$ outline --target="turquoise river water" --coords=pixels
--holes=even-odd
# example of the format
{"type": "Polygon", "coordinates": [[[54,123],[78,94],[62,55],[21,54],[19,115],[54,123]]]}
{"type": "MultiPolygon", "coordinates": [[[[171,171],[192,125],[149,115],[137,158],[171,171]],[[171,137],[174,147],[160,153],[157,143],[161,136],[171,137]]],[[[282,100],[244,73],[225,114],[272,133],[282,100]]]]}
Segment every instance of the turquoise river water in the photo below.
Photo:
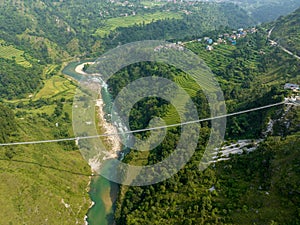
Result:
{"type": "MultiPolygon", "coordinates": [[[[90,208],[87,214],[87,221],[89,225],[111,225],[114,223],[113,219],[114,207],[114,203],[117,197],[118,193],[118,185],[112,182],[101,176],[96,175],[91,178],[89,196],[90,194],[90,198],[94,203],[93,207],[90,208]]],[[[87,61],[73,62],[69,63],[63,70],[62,72],[66,75],[70,76],[79,81],[82,75],[75,72],[76,66],[85,62],[89,62],[93,60],[85,60],[87,61]]],[[[105,103],[104,112],[108,113],[110,109],[110,105],[112,104],[112,99],[106,88],[102,88],[101,92],[104,103],[105,103]]]]}

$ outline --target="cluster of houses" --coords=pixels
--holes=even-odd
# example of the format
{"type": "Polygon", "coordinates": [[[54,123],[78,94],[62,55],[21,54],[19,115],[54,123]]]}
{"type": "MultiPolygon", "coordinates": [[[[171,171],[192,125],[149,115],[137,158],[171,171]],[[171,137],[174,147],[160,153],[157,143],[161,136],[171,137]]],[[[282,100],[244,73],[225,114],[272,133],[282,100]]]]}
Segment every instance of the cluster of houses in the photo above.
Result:
{"type": "Polygon", "coordinates": [[[232,33],[231,34],[227,33],[221,34],[218,35],[218,38],[215,42],[212,38],[208,37],[201,38],[196,41],[200,42],[204,42],[203,41],[207,44],[206,49],[206,50],[211,51],[213,50],[213,46],[215,45],[224,44],[230,43],[232,45],[236,45],[238,39],[246,37],[248,33],[254,33],[258,31],[256,30],[258,29],[254,28],[243,30],[245,29],[241,28],[236,31],[232,31],[232,33]]]}
{"type": "Polygon", "coordinates": [[[184,47],[183,47],[186,43],[198,41],[199,42],[203,42],[207,44],[206,49],[206,50],[211,51],[213,50],[213,46],[221,44],[225,44],[229,43],[232,45],[236,45],[238,39],[246,37],[248,33],[253,33],[257,32],[257,28],[253,28],[244,30],[245,29],[241,28],[236,31],[232,31],[232,33],[231,34],[227,33],[221,34],[218,35],[218,38],[215,42],[212,38],[208,37],[200,38],[196,40],[185,42],[178,41],[177,43],[172,43],[155,47],[154,51],[156,52],[160,51],[164,49],[175,49],[180,51],[184,51],[184,47]]]}
{"type": "Polygon", "coordinates": [[[291,90],[296,92],[300,90],[299,85],[297,84],[287,83],[284,85],[284,89],[291,90]]]}

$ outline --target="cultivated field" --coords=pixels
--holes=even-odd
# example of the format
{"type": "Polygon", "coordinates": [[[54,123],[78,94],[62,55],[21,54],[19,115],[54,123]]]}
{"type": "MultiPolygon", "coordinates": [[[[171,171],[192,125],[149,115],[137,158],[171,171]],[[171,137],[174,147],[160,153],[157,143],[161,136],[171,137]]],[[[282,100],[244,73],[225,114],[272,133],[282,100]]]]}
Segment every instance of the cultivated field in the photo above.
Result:
{"type": "Polygon", "coordinates": [[[105,26],[98,29],[95,34],[101,37],[103,37],[108,34],[112,31],[119,27],[127,27],[132,26],[136,24],[144,24],[142,23],[148,24],[154,21],[166,19],[170,19],[172,18],[179,19],[182,17],[181,13],[167,12],[157,12],[152,14],[138,15],[133,15],[125,17],[119,17],[108,19],[105,26]]]}
{"type": "Polygon", "coordinates": [[[1,58],[10,59],[10,60],[15,59],[16,63],[17,63],[25,67],[31,67],[32,65],[26,60],[25,56],[24,51],[17,49],[11,45],[8,46],[6,45],[2,42],[0,42],[0,56],[1,58]]]}
{"type": "Polygon", "coordinates": [[[46,95],[48,97],[46,98],[51,98],[55,99],[63,97],[66,99],[72,99],[75,92],[75,90],[76,86],[71,82],[65,78],[63,77],[57,76],[53,76],[53,77],[47,80],[44,86],[34,97],[35,100],[37,100],[41,98],[45,98],[46,95]]]}

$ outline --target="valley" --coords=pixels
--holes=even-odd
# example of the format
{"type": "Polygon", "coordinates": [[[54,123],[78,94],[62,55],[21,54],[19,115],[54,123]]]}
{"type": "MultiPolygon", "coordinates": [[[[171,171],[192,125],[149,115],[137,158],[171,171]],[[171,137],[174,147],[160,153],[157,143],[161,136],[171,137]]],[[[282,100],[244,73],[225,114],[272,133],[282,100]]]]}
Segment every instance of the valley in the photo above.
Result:
{"type": "MultiPolygon", "coordinates": [[[[199,56],[215,75],[224,95],[228,114],[279,103],[289,96],[289,105],[283,104],[244,114],[228,117],[224,144],[216,152],[211,164],[203,171],[199,170],[199,165],[212,130],[210,121],[200,122],[200,131],[197,146],[194,154],[187,164],[168,180],[145,186],[130,186],[114,183],[94,173],[83,157],[79,140],[48,143],[0,146],[1,169],[0,224],[112,224],[299,224],[299,156],[300,118],[298,102],[299,91],[286,89],[286,84],[300,84],[299,35],[298,31],[300,14],[298,2],[293,0],[284,5],[278,1],[247,1],[244,5],[239,1],[205,2],[133,1],[70,1],[25,0],[21,1],[4,1],[0,3],[0,144],[7,143],[52,140],[74,137],[74,95],[80,90],[78,80],[84,75],[78,66],[94,61],[105,52],[127,43],[146,40],[163,40],[188,49],[199,56]],[[91,208],[92,200],[97,203],[91,208]]],[[[98,103],[95,107],[96,129],[99,134],[115,133],[117,129],[107,119],[110,112],[102,105],[110,105],[122,88],[136,80],[149,75],[166,78],[181,86],[195,103],[200,119],[211,117],[208,102],[202,90],[191,76],[170,65],[152,62],[142,62],[125,67],[108,80],[106,92],[99,96],[98,103]]],[[[116,138],[101,138],[106,147],[121,151],[122,162],[137,166],[153,165],[167,158],[175,149],[181,134],[180,127],[166,128],[166,135],[161,144],[150,151],[139,151],[123,147],[116,138]]],[[[129,128],[135,130],[149,127],[149,121],[156,117],[163,118],[166,124],[170,125],[180,122],[179,114],[171,104],[158,97],[147,97],[135,104],[130,113],[129,128]]],[[[135,180],[149,180],[154,179],[142,173],[136,173],[135,180]]],[[[145,131],[133,135],[145,141],[150,133],[145,131]]],[[[181,96],[178,103],[184,108],[185,99],[181,96]]]]}

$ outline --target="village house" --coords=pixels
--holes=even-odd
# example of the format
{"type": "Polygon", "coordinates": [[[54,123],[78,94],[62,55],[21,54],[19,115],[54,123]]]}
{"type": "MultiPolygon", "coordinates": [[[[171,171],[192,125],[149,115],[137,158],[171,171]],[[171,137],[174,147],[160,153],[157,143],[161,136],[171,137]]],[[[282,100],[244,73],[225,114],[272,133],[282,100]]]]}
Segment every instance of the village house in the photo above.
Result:
{"type": "MultiPolygon", "coordinates": [[[[207,44],[206,49],[206,50],[211,51],[213,50],[212,44],[214,46],[221,44],[227,44],[227,42],[228,40],[231,45],[236,45],[238,39],[246,37],[248,33],[252,33],[257,32],[257,29],[255,28],[248,29],[246,30],[242,28],[240,28],[236,31],[232,31],[232,33],[230,33],[218,34],[218,37],[216,41],[214,42],[212,38],[208,37],[200,38],[194,41],[202,42],[203,39],[206,44],[207,44]]],[[[264,52],[260,52],[260,54],[264,54],[264,52]]]]}
{"type": "Polygon", "coordinates": [[[270,45],[273,46],[277,46],[278,44],[278,43],[272,40],[268,40],[270,41],[270,45]]]}
{"type": "Polygon", "coordinates": [[[222,38],[218,38],[217,43],[219,44],[223,43],[223,42],[222,38]]]}
{"type": "Polygon", "coordinates": [[[213,40],[212,39],[208,39],[207,42],[210,46],[213,42],[213,40]]]}
{"type": "Polygon", "coordinates": [[[251,28],[250,32],[253,33],[257,32],[257,29],[255,28],[251,28]]]}
{"type": "Polygon", "coordinates": [[[213,47],[209,45],[207,45],[206,50],[208,51],[212,51],[213,49],[213,47]]]}
{"type": "Polygon", "coordinates": [[[236,39],[236,34],[235,36],[234,34],[229,37],[234,40],[236,39]]]}
{"type": "Polygon", "coordinates": [[[287,89],[295,91],[299,91],[299,85],[290,83],[286,83],[284,86],[284,89],[287,89]]]}

